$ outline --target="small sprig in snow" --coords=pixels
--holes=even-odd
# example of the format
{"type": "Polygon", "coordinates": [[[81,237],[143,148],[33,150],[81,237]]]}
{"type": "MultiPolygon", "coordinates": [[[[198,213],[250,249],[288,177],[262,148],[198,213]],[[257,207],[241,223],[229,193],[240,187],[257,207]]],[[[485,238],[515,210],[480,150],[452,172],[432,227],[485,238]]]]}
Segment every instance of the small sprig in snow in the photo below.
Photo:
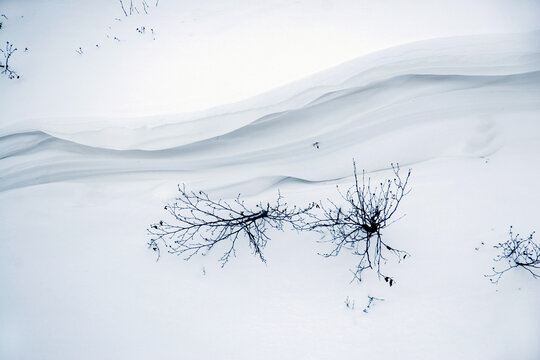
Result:
{"type": "Polygon", "coordinates": [[[3,57],[3,62],[0,61],[0,68],[2,69],[1,74],[3,74],[7,75],[9,79],[19,79],[20,77],[17,73],[9,67],[9,61],[11,57],[18,49],[13,44],[8,41],[6,44],[5,49],[0,48],[0,52],[2,53],[3,57]]]}

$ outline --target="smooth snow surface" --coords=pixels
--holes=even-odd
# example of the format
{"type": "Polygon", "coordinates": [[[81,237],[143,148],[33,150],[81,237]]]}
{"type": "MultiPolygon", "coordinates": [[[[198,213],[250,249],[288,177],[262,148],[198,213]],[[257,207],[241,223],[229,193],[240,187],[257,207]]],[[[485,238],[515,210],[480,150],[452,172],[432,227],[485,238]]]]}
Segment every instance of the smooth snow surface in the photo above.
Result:
{"type": "MultiPolygon", "coordinates": [[[[93,79],[95,54],[73,61],[76,37],[70,33],[68,67],[75,74],[89,70],[87,87],[74,87],[72,95],[49,74],[37,73],[29,67],[20,82],[0,80],[0,359],[472,359],[540,359],[540,283],[524,271],[505,274],[497,287],[483,277],[492,267],[493,245],[506,240],[509,225],[524,236],[540,228],[538,213],[540,164],[540,31],[509,33],[530,28],[535,15],[523,16],[522,28],[505,25],[506,34],[481,34],[492,27],[486,20],[482,28],[469,27],[471,35],[428,39],[377,51],[305,78],[326,64],[323,60],[299,76],[288,75],[254,85],[229,97],[216,97],[185,110],[209,110],[169,115],[155,108],[174,109],[173,95],[141,103],[121,94],[109,104],[98,95],[85,98],[81,94],[110,94],[148,81],[153,90],[160,83],[123,74],[123,85],[111,81],[111,89],[99,88],[107,79],[93,79]],[[158,262],[147,246],[146,226],[166,216],[162,206],[174,199],[179,182],[194,190],[203,189],[216,197],[231,198],[242,192],[247,201],[272,201],[279,189],[289,203],[300,205],[329,198],[340,201],[335,186],[351,185],[352,159],[376,181],[390,176],[390,163],[399,162],[404,170],[412,167],[411,192],[403,201],[399,214],[408,214],[385,231],[385,240],[412,255],[404,261],[385,265],[397,281],[392,288],[372,275],[360,284],[350,283],[355,257],[347,254],[327,260],[317,254],[329,249],[316,234],[273,231],[266,252],[267,266],[253,258],[246,244],[239,244],[238,255],[223,268],[218,267],[219,248],[187,262],[165,253],[158,262]],[[226,101],[236,101],[300,77],[298,81],[250,99],[216,107],[226,101]],[[364,313],[370,295],[383,299],[364,313]],[[54,99],[47,91],[52,90],[65,89],[54,99]],[[345,307],[347,297],[354,301],[355,309],[345,307]]],[[[231,10],[213,4],[199,18],[218,16],[214,28],[190,26],[198,31],[236,36],[255,20],[233,26],[217,14],[231,10]]],[[[28,11],[35,24],[47,24],[32,7],[7,0],[6,10],[28,11]]],[[[256,17],[269,9],[247,6],[236,18],[256,17]]],[[[225,89],[218,71],[201,80],[209,90],[212,78],[221,91],[225,89]]],[[[166,26],[156,57],[166,57],[166,26]]],[[[436,26],[432,37],[464,34],[458,31],[444,34],[436,26]]],[[[354,53],[326,58],[333,65],[354,53]]],[[[272,16],[279,17],[282,4],[276,1],[272,16]]],[[[102,46],[99,51],[116,53],[112,44],[102,46]]],[[[419,38],[408,32],[397,43],[419,38]]],[[[168,15],[157,13],[156,28],[168,15]]],[[[59,30],[48,24],[47,31],[56,34],[59,30]]],[[[121,70],[104,69],[104,75],[121,70]]]]}

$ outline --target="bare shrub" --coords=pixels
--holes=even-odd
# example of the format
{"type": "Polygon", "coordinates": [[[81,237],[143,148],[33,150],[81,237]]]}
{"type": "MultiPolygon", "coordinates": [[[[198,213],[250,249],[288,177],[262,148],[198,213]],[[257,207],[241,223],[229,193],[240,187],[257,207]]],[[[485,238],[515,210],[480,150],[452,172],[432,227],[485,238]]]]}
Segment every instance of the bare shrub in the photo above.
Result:
{"type": "Polygon", "coordinates": [[[494,246],[500,252],[494,259],[495,262],[501,262],[505,265],[499,270],[494,266],[492,269],[493,273],[485,276],[489,278],[492,283],[497,284],[504,273],[515,268],[520,268],[526,270],[535,278],[540,278],[540,245],[533,241],[534,231],[527,238],[523,238],[518,234],[514,234],[511,225],[509,232],[509,238],[507,241],[494,246]]]}
{"type": "Polygon", "coordinates": [[[174,221],[170,223],[163,220],[149,226],[148,233],[152,238],[148,244],[151,249],[157,252],[159,257],[161,248],[165,248],[169,253],[184,255],[186,260],[197,254],[205,255],[216,246],[221,245],[224,249],[224,253],[219,259],[223,267],[232,256],[236,255],[237,242],[246,239],[254,255],[258,256],[262,262],[267,262],[262,252],[270,238],[266,233],[271,228],[283,230],[285,223],[293,226],[302,221],[302,216],[310,210],[313,205],[303,208],[289,207],[279,192],[276,200],[272,203],[259,203],[253,207],[247,206],[240,196],[231,201],[219,200],[214,200],[206,193],[202,191],[195,192],[186,190],[185,186],[178,186],[180,194],[174,203],[168,205],[164,207],[174,221]]]}
{"type": "Polygon", "coordinates": [[[328,204],[321,203],[309,215],[310,219],[304,225],[303,230],[320,232],[327,241],[333,243],[333,248],[330,252],[321,254],[327,257],[339,255],[344,248],[349,250],[359,257],[358,263],[355,269],[350,271],[354,274],[353,280],[361,281],[361,275],[365,270],[372,269],[376,270],[378,276],[383,278],[391,287],[395,280],[382,272],[382,266],[387,260],[387,254],[394,255],[399,261],[409,255],[406,251],[400,250],[382,240],[382,230],[397,220],[395,215],[399,205],[404,196],[411,192],[407,188],[411,169],[404,178],[401,177],[399,164],[391,164],[395,176],[374,186],[363,170],[359,179],[355,162],[353,161],[355,183],[344,193],[337,188],[344,203],[338,203],[328,200],[328,204]]]}

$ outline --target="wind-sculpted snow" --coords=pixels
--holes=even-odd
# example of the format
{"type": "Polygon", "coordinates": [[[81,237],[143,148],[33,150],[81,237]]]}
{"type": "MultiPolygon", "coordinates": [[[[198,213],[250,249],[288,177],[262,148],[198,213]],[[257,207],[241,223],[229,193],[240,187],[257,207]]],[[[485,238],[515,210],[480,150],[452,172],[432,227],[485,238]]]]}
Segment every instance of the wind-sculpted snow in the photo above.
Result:
{"type": "Polygon", "coordinates": [[[193,179],[211,171],[213,178],[219,179],[221,174],[234,174],[236,183],[262,177],[277,179],[294,178],[307,181],[325,181],[346,176],[350,171],[350,161],[353,156],[364,169],[375,170],[388,166],[389,162],[413,163],[444,156],[486,156],[517,136],[522,137],[532,130],[524,126],[517,132],[515,124],[522,121],[534,127],[540,110],[540,50],[530,39],[539,37],[537,33],[523,38],[514,36],[509,44],[488,36],[491,46],[486,46],[481,37],[474,38],[467,46],[438,47],[438,52],[430,51],[429,46],[437,43],[432,41],[389,50],[368,57],[375,66],[369,67],[364,58],[345,65],[342,75],[328,77],[341,82],[324,84],[325,75],[318,75],[318,84],[312,84],[288,98],[275,103],[241,109],[242,103],[234,111],[173,122],[175,117],[135,128],[107,126],[64,132],[52,122],[49,130],[43,124],[32,129],[22,124],[0,130],[0,191],[31,185],[96,177],[143,173],[158,176],[164,173],[174,173],[180,181],[193,179]],[[504,128],[514,128],[514,132],[500,131],[504,128]],[[519,49],[507,50],[520,44],[519,49]],[[468,50],[467,56],[459,55],[468,50]]]}

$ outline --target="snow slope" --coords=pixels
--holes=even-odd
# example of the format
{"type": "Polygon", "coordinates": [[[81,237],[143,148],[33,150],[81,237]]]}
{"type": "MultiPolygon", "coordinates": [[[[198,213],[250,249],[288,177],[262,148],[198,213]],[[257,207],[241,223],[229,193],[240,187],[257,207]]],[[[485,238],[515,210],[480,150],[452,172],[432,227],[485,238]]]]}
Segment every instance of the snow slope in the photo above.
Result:
{"type": "Polygon", "coordinates": [[[5,100],[10,118],[0,124],[0,359],[278,359],[537,359],[539,355],[540,284],[524,272],[508,273],[496,287],[483,277],[492,268],[493,245],[506,239],[509,225],[524,235],[540,228],[538,215],[540,162],[540,31],[526,33],[460,36],[416,42],[376,52],[251,99],[197,113],[141,117],[67,116],[25,116],[5,100]],[[362,284],[350,283],[354,257],[346,254],[329,260],[318,255],[328,247],[316,235],[273,232],[265,254],[269,264],[262,264],[240,245],[238,256],[221,269],[217,261],[220,249],[186,263],[176,256],[163,256],[158,263],[146,244],[146,226],[165,216],[162,206],[173,199],[178,182],[227,199],[241,193],[250,201],[274,199],[278,188],[290,203],[302,204],[336,196],[335,185],[350,185],[352,158],[376,180],[386,178],[391,161],[413,169],[411,194],[404,199],[400,213],[408,215],[388,228],[384,236],[389,242],[413,255],[404,262],[386,264],[398,282],[391,288],[369,275],[362,284]],[[368,295],[384,299],[364,314],[368,295]],[[354,311],[344,305],[346,297],[355,301],[354,311]]]}
{"type": "Polygon", "coordinates": [[[526,35],[482,36],[422,42],[386,51],[343,65],[327,74],[319,74],[317,80],[304,80],[311,86],[278,104],[247,108],[221,114],[175,122],[176,116],[158,118],[161,124],[151,124],[156,118],[143,119],[145,126],[132,128],[99,125],[108,122],[97,119],[93,129],[77,129],[77,120],[66,126],[66,121],[35,124],[20,122],[2,130],[2,190],[22,186],[96,176],[163,172],[185,174],[184,181],[194,179],[199,172],[219,174],[221,185],[264,177],[293,178],[305,181],[325,181],[344,177],[350,173],[350,160],[353,156],[369,171],[387,167],[390,160],[410,164],[445,156],[487,156],[509,141],[533,135],[529,129],[535,126],[537,113],[540,107],[540,33],[526,35]],[[331,83],[312,85],[321,79],[331,83]],[[422,146],[410,146],[421,140],[422,146]],[[320,142],[319,150],[311,145],[320,142]],[[232,179],[226,179],[227,174],[234,174],[232,179]]]}

